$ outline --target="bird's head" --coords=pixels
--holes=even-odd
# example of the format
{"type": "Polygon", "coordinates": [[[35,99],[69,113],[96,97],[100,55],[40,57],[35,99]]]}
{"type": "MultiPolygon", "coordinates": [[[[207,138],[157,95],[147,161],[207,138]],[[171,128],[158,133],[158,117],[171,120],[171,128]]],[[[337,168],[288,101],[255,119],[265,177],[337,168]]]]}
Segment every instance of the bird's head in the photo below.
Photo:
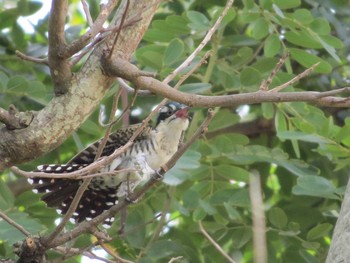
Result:
{"type": "Polygon", "coordinates": [[[169,102],[160,109],[159,114],[157,120],[157,127],[160,125],[174,126],[175,130],[177,127],[183,131],[187,129],[189,124],[189,118],[190,118],[188,114],[189,109],[190,108],[185,105],[175,102],[169,102]]]}

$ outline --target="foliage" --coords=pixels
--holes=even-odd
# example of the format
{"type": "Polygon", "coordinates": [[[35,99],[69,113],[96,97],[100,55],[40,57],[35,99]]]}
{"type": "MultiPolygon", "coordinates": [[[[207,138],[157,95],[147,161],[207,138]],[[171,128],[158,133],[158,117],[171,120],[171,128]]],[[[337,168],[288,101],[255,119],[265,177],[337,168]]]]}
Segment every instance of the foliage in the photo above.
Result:
{"type": "MultiPolygon", "coordinates": [[[[149,192],[141,201],[129,208],[125,238],[117,236],[118,219],[109,232],[115,239],[109,244],[121,257],[142,262],[164,262],[178,256],[183,256],[183,262],[216,262],[223,257],[208,241],[200,231],[199,222],[221,247],[232,257],[241,262],[253,262],[252,215],[249,193],[249,176],[253,169],[260,172],[267,222],[267,242],[270,262],[324,262],[349,172],[350,140],[348,110],[321,108],[301,102],[288,103],[267,103],[227,109],[215,109],[216,115],[209,128],[207,137],[196,142],[164,179],[165,183],[149,192]],[[230,130],[240,123],[252,123],[253,130],[230,130]],[[263,121],[274,126],[268,133],[256,124],[263,121]],[[165,216],[161,221],[154,218],[161,213],[165,216]]],[[[182,91],[208,95],[223,95],[257,91],[261,82],[268,77],[283,54],[290,54],[282,70],[277,73],[270,87],[275,87],[289,80],[315,63],[320,63],[312,74],[287,90],[324,91],[347,85],[350,75],[347,58],[349,47],[348,32],[350,8],[347,1],[335,0],[321,1],[301,0],[243,0],[236,1],[211,41],[196,60],[197,63],[206,50],[213,51],[207,65],[201,67],[180,87],[182,91]]],[[[15,49],[37,58],[47,53],[47,16],[34,25],[34,32],[27,32],[19,22],[20,17],[35,14],[41,6],[40,2],[21,0],[16,3],[7,0],[0,5],[0,41],[0,107],[7,108],[12,103],[22,110],[41,110],[53,95],[51,79],[47,67],[20,60],[15,56],[15,49]]],[[[226,1],[193,0],[187,1],[176,0],[162,4],[134,57],[135,63],[144,70],[157,72],[160,80],[182,63],[199,44],[222,10],[226,1]]],[[[42,234],[55,228],[56,213],[39,201],[39,197],[28,191],[15,195],[11,190],[19,177],[7,171],[0,176],[0,209],[33,234],[42,234]]],[[[102,136],[104,129],[97,124],[98,109],[85,124],[57,150],[35,161],[22,165],[23,169],[32,170],[40,163],[64,163],[84,146],[102,136]]],[[[67,22],[67,37],[72,40],[85,31],[87,27],[79,1],[72,1],[67,22]]],[[[0,257],[13,257],[11,245],[22,238],[10,225],[0,219],[0,257]]],[[[136,105],[142,112],[133,115],[132,121],[140,121],[160,99],[156,97],[137,98],[136,105]]],[[[193,133],[205,116],[205,109],[193,109],[193,118],[188,134],[193,133]]],[[[85,237],[70,244],[75,247],[83,247],[93,241],[85,237]]],[[[114,87],[102,103],[107,109],[111,108],[114,87]]],[[[90,0],[91,15],[95,18],[99,8],[90,0]]],[[[66,262],[77,262],[77,258],[66,262]]]]}

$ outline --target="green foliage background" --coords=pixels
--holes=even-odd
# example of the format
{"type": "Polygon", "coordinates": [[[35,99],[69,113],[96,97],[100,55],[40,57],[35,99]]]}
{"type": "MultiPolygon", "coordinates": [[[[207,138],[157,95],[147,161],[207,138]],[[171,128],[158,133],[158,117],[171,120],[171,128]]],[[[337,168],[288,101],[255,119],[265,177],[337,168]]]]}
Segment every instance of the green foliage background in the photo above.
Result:
{"type": "MultiPolygon", "coordinates": [[[[297,102],[292,103],[266,103],[235,108],[217,108],[215,118],[209,128],[208,137],[197,141],[165,178],[165,184],[153,189],[138,203],[129,208],[125,239],[117,236],[118,220],[108,233],[116,239],[109,244],[124,258],[134,260],[139,256],[138,262],[168,262],[172,257],[183,256],[182,262],[223,262],[223,258],[199,231],[199,222],[225,251],[239,262],[253,262],[252,233],[252,214],[249,196],[249,174],[256,169],[261,177],[267,221],[268,262],[324,262],[348,178],[350,158],[350,122],[348,109],[318,108],[309,104],[297,102]],[[231,129],[243,123],[251,123],[252,130],[231,129]],[[165,223],[154,219],[160,213],[166,214],[165,223]],[[262,129],[257,123],[265,123],[268,129],[262,129]]],[[[349,48],[350,7],[347,0],[327,0],[323,1],[305,0],[237,0],[210,42],[203,51],[212,50],[211,58],[181,86],[180,90],[196,94],[221,95],[257,91],[262,80],[267,78],[283,54],[290,53],[285,65],[272,81],[271,88],[286,82],[315,63],[320,63],[313,73],[293,87],[289,87],[283,91],[326,91],[348,85],[350,75],[348,55],[349,48]]],[[[40,1],[8,1],[0,1],[0,107],[7,108],[12,103],[21,110],[41,110],[54,94],[48,67],[21,60],[15,56],[15,49],[36,58],[47,55],[47,39],[48,17],[39,21],[33,33],[27,33],[18,21],[19,17],[34,14],[42,7],[40,1]]],[[[133,60],[141,69],[158,72],[158,79],[163,79],[195,49],[216,20],[226,2],[205,0],[176,0],[162,3],[133,60]]],[[[33,234],[42,234],[54,229],[57,215],[54,209],[47,208],[19,177],[6,170],[0,177],[0,209],[33,234]],[[14,192],[14,186],[21,184],[20,194],[14,192]]],[[[64,163],[85,146],[103,135],[104,129],[98,125],[98,109],[75,134],[56,150],[39,159],[21,166],[24,170],[33,170],[40,163],[64,163]]],[[[88,28],[78,1],[70,1],[66,35],[69,41],[74,40],[88,28]]],[[[2,258],[13,257],[11,244],[23,239],[23,235],[0,219],[0,254],[2,258]]],[[[140,121],[161,98],[157,97],[137,98],[136,107],[143,110],[131,119],[140,121]]],[[[188,134],[193,133],[205,115],[205,109],[196,108],[188,134]]],[[[82,248],[92,242],[91,237],[83,236],[69,245],[82,248]]],[[[102,103],[109,112],[112,102],[113,87],[102,103]]],[[[91,0],[89,4],[93,19],[98,13],[98,4],[91,0]]],[[[66,262],[79,262],[79,256],[66,262]]]]}

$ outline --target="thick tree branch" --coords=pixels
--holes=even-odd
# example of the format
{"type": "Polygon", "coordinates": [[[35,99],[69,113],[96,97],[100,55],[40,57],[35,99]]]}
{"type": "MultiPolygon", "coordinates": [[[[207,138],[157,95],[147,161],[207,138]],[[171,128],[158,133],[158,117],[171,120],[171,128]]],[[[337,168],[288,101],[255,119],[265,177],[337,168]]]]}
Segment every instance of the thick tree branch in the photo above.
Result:
{"type": "Polygon", "coordinates": [[[177,101],[190,106],[207,107],[214,107],[218,106],[225,107],[235,107],[244,104],[253,104],[265,102],[290,102],[294,101],[309,102],[324,106],[331,106],[350,107],[350,100],[342,98],[333,98],[329,96],[339,95],[338,94],[350,92],[350,87],[347,87],[335,90],[323,92],[306,91],[304,92],[274,92],[258,91],[250,93],[216,96],[206,96],[187,93],[175,90],[170,86],[160,81],[150,77],[144,76],[143,72],[139,70],[136,66],[125,60],[120,59],[108,60],[104,57],[102,57],[102,65],[106,74],[113,76],[120,77],[134,83],[138,87],[142,88],[169,99],[177,101]]]}
{"type": "Polygon", "coordinates": [[[350,181],[348,181],[347,187],[341,207],[338,219],[335,225],[335,228],[333,234],[332,240],[327,258],[325,263],[333,263],[348,262],[350,255],[349,245],[350,237],[349,225],[350,211],[349,209],[350,205],[350,181]]]}
{"type": "MultiPolygon", "coordinates": [[[[94,52],[90,56],[80,71],[75,74],[69,81],[69,92],[61,96],[55,97],[50,101],[46,107],[34,115],[32,123],[25,129],[10,131],[5,128],[0,129],[0,172],[8,167],[34,159],[54,149],[67,139],[71,134],[75,130],[81,125],[97,106],[108,90],[114,79],[103,74],[100,65],[100,57],[105,47],[104,44],[95,48],[94,52]]],[[[129,14],[132,18],[135,14],[139,14],[141,9],[144,12],[139,21],[122,30],[117,43],[118,48],[115,52],[114,57],[119,57],[128,60],[137,47],[147,28],[160,1],[161,0],[132,0],[129,14]]],[[[111,23],[111,28],[115,27],[121,16],[126,3],[122,3],[111,23]]],[[[111,41],[112,34],[105,42],[111,41]]]]}

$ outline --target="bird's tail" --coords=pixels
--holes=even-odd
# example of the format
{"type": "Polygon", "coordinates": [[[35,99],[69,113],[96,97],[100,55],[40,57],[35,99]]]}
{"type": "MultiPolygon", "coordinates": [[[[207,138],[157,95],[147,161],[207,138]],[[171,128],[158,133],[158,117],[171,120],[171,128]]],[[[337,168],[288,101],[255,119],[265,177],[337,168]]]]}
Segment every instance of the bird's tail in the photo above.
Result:
{"type": "MultiPolygon", "coordinates": [[[[62,214],[66,214],[80,185],[82,184],[82,180],[78,180],[61,178],[48,178],[34,177],[28,181],[33,185],[33,191],[36,193],[41,193],[44,195],[40,198],[50,207],[57,207],[59,212],[62,214]]],[[[85,191],[79,203],[77,208],[72,217],[76,223],[86,220],[90,220],[105,211],[118,202],[118,199],[115,188],[107,188],[109,187],[99,188],[97,184],[92,182],[85,191]]],[[[87,166],[87,164],[71,164],[59,165],[53,164],[55,165],[40,165],[35,172],[56,173],[61,173],[63,174],[79,170],[87,166]]],[[[109,225],[113,222],[113,218],[110,218],[105,221],[105,224],[109,225]]]]}

